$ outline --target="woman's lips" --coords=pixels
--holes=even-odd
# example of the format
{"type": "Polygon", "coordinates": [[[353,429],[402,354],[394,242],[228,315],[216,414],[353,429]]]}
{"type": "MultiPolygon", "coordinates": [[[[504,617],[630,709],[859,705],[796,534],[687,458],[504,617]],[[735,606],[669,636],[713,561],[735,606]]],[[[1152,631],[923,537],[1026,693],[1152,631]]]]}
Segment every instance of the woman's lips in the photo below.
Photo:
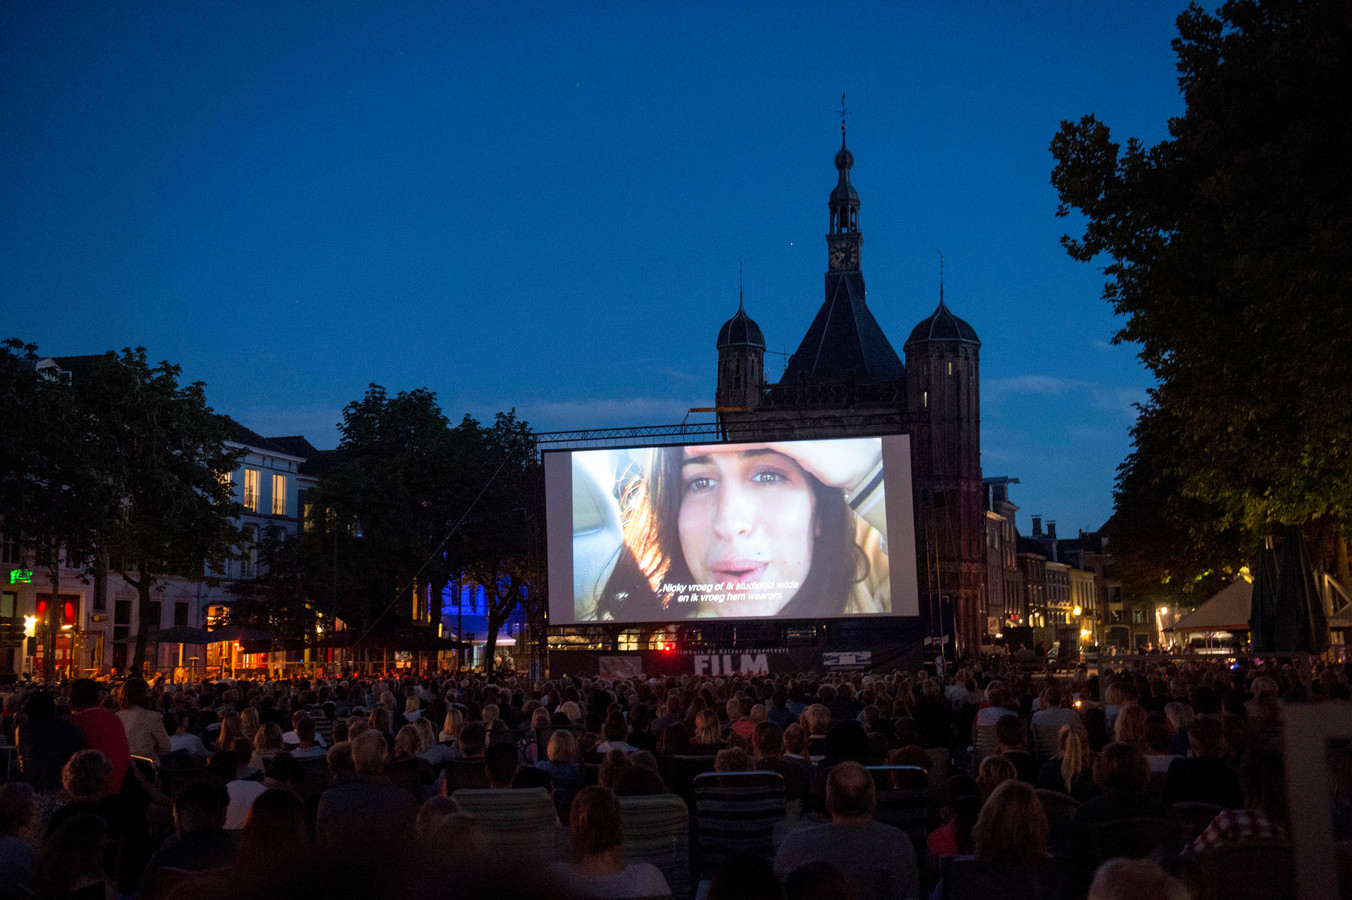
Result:
{"type": "Polygon", "coordinates": [[[731,583],[742,583],[760,581],[767,568],[767,563],[751,560],[728,560],[715,562],[710,568],[720,581],[731,583]]]}

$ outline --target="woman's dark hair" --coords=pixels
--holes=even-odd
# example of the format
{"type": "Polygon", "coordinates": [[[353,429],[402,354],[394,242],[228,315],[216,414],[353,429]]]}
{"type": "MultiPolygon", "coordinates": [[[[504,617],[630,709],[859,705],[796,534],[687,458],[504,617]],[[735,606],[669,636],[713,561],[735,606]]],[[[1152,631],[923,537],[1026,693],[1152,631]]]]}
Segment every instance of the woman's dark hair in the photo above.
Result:
{"type": "MultiPolygon", "coordinates": [[[[689,583],[693,580],[680,545],[679,515],[683,497],[683,447],[664,447],[653,449],[645,475],[621,501],[625,526],[625,543],[613,571],[598,601],[598,618],[632,618],[636,614],[674,615],[668,607],[670,597],[660,597],[652,588],[653,583],[689,583]]],[[[816,531],[811,567],[806,579],[780,614],[788,616],[796,612],[820,614],[822,610],[843,609],[852,586],[868,577],[869,561],[855,541],[855,520],[841,489],[828,486],[805,470],[804,477],[813,494],[816,531]]]]}
{"type": "Polygon", "coordinates": [[[37,867],[36,880],[37,894],[41,897],[66,897],[77,880],[89,876],[101,878],[105,876],[103,864],[104,843],[107,836],[107,825],[101,817],[88,813],[76,814],[63,822],[44,843],[37,867]]]}
{"type": "Polygon", "coordinates": [[[573,799],[570,810],[570,841],[575,852],[580,858],[599,854],[619,846],[623,838],[620,806],[614,792],[609,788],[597,785],[583,787],[573,799]]]}
{"type": "Polygon", "coordinates": [[[129,709],[135,707],[151,708],[149,684],[143,678],[129,678],[122,685],[119,694],[118,701],[120,709],[129,709]]]}
{"type": "Polygon", "coordinates": [[[1114,742],[1105,746],[1095,761],[1093,769],[1093,778],[1095,785],[1106,792],[1140,793],[1145,791],[1149,782],[1149,770],[1144,758],[1137,749],[1126,743],[1114,742]]]}

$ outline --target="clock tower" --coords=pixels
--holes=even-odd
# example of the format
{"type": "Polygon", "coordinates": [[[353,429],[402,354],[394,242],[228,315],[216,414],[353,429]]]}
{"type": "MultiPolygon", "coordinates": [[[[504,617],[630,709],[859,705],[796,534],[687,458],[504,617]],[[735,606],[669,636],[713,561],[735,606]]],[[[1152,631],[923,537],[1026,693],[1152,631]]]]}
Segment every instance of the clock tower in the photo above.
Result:
{"type": "Polygon", "coordinates": [[[842,147],[835,157],[835,165],[838,170],[838,183],[829,198],[830,221],[829,232],[826,236],[828,247],[828,285],[833,273],[851,272],[858,273],[862,238],[858,225],[859,198],[849,179],[849,173],[855,161],[845,142],[845,126],[842,122],[842,147]]]}

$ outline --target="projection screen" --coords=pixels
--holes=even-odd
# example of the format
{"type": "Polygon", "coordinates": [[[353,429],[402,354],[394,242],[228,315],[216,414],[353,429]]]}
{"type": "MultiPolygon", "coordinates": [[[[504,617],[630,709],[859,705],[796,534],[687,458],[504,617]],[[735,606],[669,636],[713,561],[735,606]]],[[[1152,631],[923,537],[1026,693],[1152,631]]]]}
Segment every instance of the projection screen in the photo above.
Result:
{"type": "Polygon", "coordinates": [[[918,615],[909,437],[895,435],[880,437],[546,452],[545,463],[551,624],[668,622],[695,618],[790,619],[918,615]]]}

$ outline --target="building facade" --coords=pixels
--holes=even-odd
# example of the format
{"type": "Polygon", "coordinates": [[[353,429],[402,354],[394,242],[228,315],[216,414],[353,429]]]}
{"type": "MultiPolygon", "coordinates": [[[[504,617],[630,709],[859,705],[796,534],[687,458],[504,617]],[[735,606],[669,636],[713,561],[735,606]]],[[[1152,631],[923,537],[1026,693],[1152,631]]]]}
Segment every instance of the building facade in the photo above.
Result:
{"type": "Polygon", "coordinates": [[[953,639],[959,652],[977,652],[987,624],[986,530],[980,461],[979,340],[973,328],[947,308],[941,283],[938,307],[916,325],[903,345],[904,362],[867,306],[862,261],[863,234],[859,223],[860,198],[849,177],[855,162],[842,130],[842,144],[834,159],[839,179],[829,196],[824,301],[777,382],[768,383],[764,376],[765,337],[739,300],[738,312],[719,329],[716,404],[724,436],[733,441],[898,433],[910,435],[920,610],[931,634],[953,639]]]}

